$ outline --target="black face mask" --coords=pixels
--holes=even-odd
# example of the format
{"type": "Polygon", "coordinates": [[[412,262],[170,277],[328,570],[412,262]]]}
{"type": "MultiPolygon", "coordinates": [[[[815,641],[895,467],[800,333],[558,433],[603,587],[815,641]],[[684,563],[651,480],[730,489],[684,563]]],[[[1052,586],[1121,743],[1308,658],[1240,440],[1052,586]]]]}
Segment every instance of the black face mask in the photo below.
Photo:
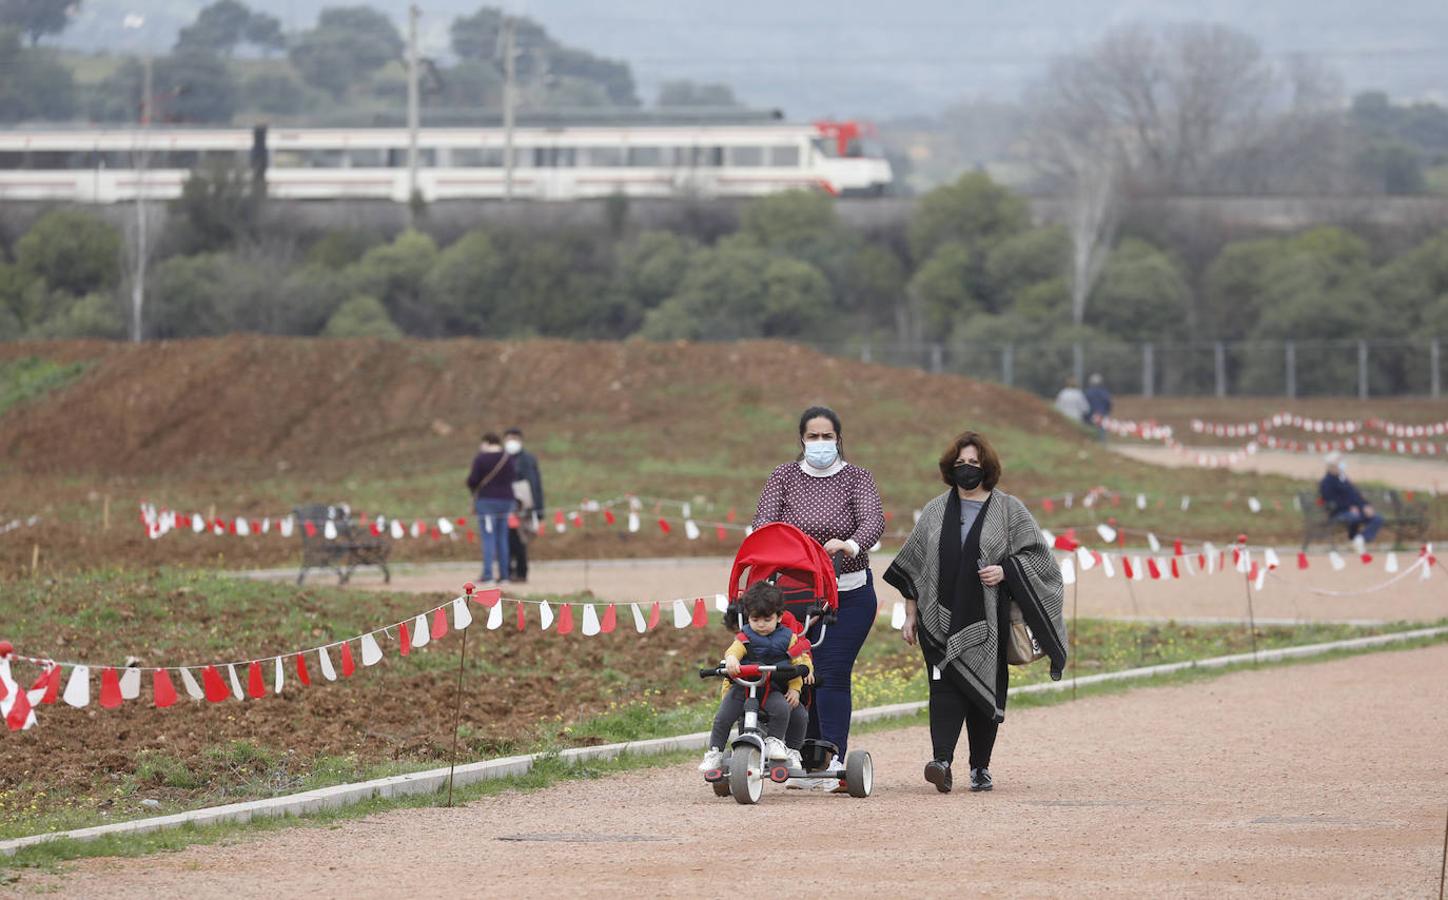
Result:
{"type": "Polygon", "coordinates": [[[982,484],[984,477],[984,472],[981,467],[969,464],[956,465],[952,472],[953,481],[959,487],[968,491],[974,490],[982,484]]]}

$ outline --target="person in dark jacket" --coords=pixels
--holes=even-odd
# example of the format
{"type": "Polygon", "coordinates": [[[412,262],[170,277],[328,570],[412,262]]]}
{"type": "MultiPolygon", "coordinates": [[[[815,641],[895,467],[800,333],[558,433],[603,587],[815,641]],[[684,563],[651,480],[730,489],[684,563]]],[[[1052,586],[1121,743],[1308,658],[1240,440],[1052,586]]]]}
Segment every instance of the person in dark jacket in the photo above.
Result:
{"type": "Polygon", "coordinates": [[[1347,463],[1341,453],[1334,451],[1326,456],[1327,470],[1319,485],[1320,496],[1331,518],[1346,525],[1349,541],[1361,535],[1365,542],[1373,542],[1384,523],[1384,519],[1364,497],[1354,484],[1346,476],[1347,463]]]}
{"type": "Polygon", "coordinates": [[[1110,416],[1112,409],[1112,399],[1110,393],[1104,384],[1104,378],[1098,373],[1093,373],[1088,380],[1088,387],[1085,394],[1089,407],[1087,421],[1096,428],[1098,440],[1105,440],[1104,420],[1110,416]]]}
{"type": "Polygon", "coordinates": [[[504,451],[499,437],[491,432],[483,435],[479,452],[474,458],[466,484],[473,497],[475,510],[479,521],[483,566],[480,580],[485,584],[493,582],[495,570],[497,583],[508,584],[509,577],[508,519],[515,503],[512,485],[515,475],[513,460],[504,451]]]}
{"type": "Polygon", "coordinates": [[[536,457],[524,448],[522,431],[514,426],[504,433],[503,449],[513,460],[515,482],[524,481],[528,484],[527,496],[519,498],[517,517],[510,522],[509,539],[509,554],[511,573],[514,581],[526,582],[528,574],[527,544],[526,535],[536,530],[538,521],[544,514],[544,496],[540,469],[536,457]]]}

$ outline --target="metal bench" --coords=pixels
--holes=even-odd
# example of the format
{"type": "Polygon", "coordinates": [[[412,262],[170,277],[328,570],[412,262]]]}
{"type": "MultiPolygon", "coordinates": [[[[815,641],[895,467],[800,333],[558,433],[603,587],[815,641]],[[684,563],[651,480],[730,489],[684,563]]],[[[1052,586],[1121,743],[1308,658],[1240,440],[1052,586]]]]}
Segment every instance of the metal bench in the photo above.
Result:
{"type": "Polygon", "coordinates": [[[303,584],[308,568],[331,569],[337,573],[340,584],[347,584],[352,573],[358,566],[373,565],[381,568],[385,583],[390,583],[390,573],[387,562],[391,548],[391,540],[385,535],[375,535],[352,520],[349,509],[344,503],[332,506],[316,504],[298,507],[293,511],[302,544],[302,558],[296,584],[303,584]]]}
{"type": "MultiPolygon", "coordinates": [[[[1429,531],[1427,504],[1420,501],[1406,501],[1398,490],[1359,489],[1364,498],[1384,519],[1383,530],[1393,532],[1395,549],[1425,541],[1429,531]]],[[[1333,521],[1317,492],[1304,492],[1297,495],[1304,519],[1304,531],[1302,547],[1305,552],[1312,543],[1320,542],[1333,545],[1346,540],[1346,526],[1342,523],[1333,521]]]]}

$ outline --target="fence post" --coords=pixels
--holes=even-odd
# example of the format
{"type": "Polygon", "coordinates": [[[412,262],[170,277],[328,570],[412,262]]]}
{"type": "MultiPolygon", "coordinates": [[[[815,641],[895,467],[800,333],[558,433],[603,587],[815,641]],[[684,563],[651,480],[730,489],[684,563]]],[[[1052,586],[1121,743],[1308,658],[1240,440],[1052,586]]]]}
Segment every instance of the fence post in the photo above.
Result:
{"type": "Polygon", "coordinates": [[[1430,393],[1433,398],[1438,398],[1441,393],[1441,378],[1440,367],[1441,347],[1439,338],[1433,338],[1430,343],[1430,393]]]}
{"type": "Polygon", "coordinates": [[[1013,386],[1014,366],[1014,345],[1009,343],[1003,346],[1001,356],[1002,382],[1005,386],[1009,387],[1013,386]]]}
{"type": "Polygon", "coordinates": [[[1286,395],[1288,399],[1297,399],[1297,389],[1295,359],[1295,343],[1288,339],[1285,343],[1285,373],[1286,395]]]}
{"type": "Polygon", "coordinates": [[[1154,396],[1154,346],[1150,341],[1142,346],[1142,396],[1149,398],[1154,396]]]}
{"type": "Polygon", "coordinates": [[[1072,346],[1073,362],[1073,374],[1079,386],[1085,384],[1085,367],[1083,347],[1080,342],[1074,342],[1072,346]]]}
{"type": "Polygon", "coordinates": [[[933,343],[930,347],[930,364],[932,373],[940,374],[943,370],[943,346],[939,343],[933,343]]]}
{"type": "Polygon", "coordinates": [[[1218,398],[1225,397],[1227,392],[1226,387],[1226,372],[1225,347],[1223,342],[1217,341],[1214,345],[1215,393],[1218,398]]]}
{"type": "Polygon", "coordinates": [[[1359,399],[1365,400],[1369,397],[1368,374],[1368,348],[1365,340],[1358,340],[1358,391],[1359,399]]]}

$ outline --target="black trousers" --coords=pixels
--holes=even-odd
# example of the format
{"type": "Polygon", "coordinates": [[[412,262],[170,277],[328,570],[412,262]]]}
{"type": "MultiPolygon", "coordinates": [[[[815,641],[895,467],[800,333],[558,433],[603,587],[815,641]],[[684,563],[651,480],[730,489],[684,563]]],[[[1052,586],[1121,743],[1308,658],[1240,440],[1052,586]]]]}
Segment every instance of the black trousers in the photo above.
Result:
{"type": "Polygon", "coordinates": [[[514,580],[526,581],[528,573],[527,543],[521,537],[519,529],[509,529],[510,576],[514,580]]]}
{"type": "MultiPolygon", "coordinates": [[[[992,715],[983,711],[945,674],[938,680],[929,680],[929,722],[935,759],[952,763],[962,728],[967,732],[970,768],[988,768],[999,727],[992,715]]],[[[927,666],[927,678],[931,674],[927,666]]]]}

